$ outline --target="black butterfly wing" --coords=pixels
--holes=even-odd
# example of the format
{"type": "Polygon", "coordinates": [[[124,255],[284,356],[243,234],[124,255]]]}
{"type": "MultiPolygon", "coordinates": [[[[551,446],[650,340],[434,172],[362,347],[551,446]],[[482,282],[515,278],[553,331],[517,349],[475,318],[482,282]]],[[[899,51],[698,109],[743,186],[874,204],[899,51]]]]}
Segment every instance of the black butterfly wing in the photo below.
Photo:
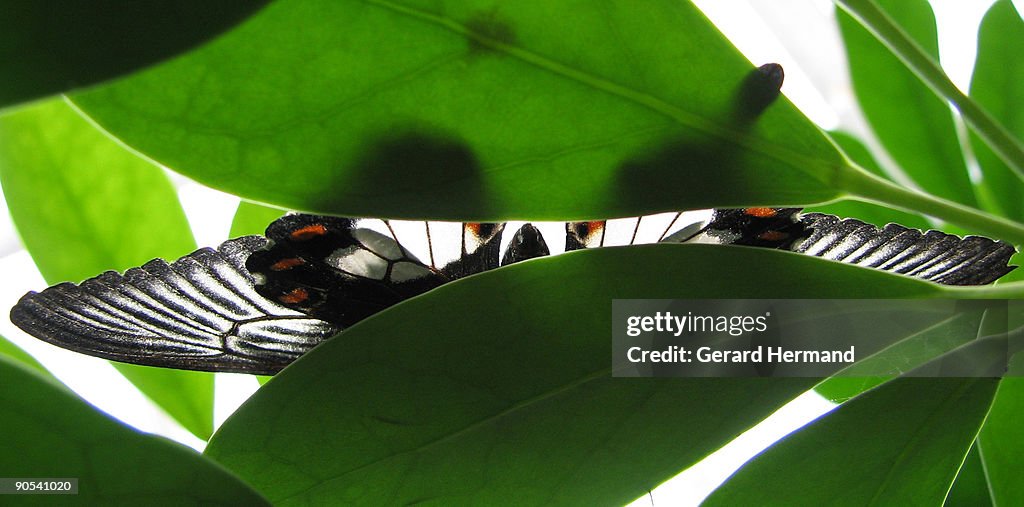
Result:
{"type": "Polygon", "coordinates": [[[977,236],[961,237],[933,230],[925,232],[891,223],[882,228],[854,219],[819,213],[800,214],[800,208],[742,208],[737,209],[715,209],[711,219],[698,231],[682,236],[668,237],[666,241],[682,242],[695,241],[784,249],[837,261],[898,273],[948,285],[980,285],[990,283],[1017,268],[1007,264],[1016,251],[1011,244],[977,236]]]}
{"type": "Polygon", "coordinates": [[[506,223],[478,223],[468,222],[461,224],[461,244],[459,257],[444,265],[440,270],[451,279],[456,279],[500,267],[500,247],[502,234],[506,228],[506,223]]]}
{"type": "Polygon", "coordinates": [[[254,252],[267,246],[268,241],[258,235],[229,240],[216,249],[203,248],[171,263],[158,259],[120,274],[110,271],[78,284],[64,283],[23,296],[11,313],[12,322],[33,336],[64,348],[112,360],[154,366],[209,371],[273,374],[338,331],[339,327],[282,306],[259,295],[253,288],[253,277],[245,267],[245,260],[254,252]]]}
{"type": "Polygon", "coordinates": [[[386,234],[361,225],[359,220],[338,217],[298,214],[292,214],[278,219],[267,228],[267,236],[270,241],[267,247],[253,253],[245,263],[254,276],[256,289],[261,295],[302,313],[346,327],[402,301],[425,292],[451,280],[442,271],[424,264],[399,243],[393,234],[386,234]]]}
{"type": "Polygon", "coordinates": [[[809,213],[802,216],[801,222],[811,233],[793,247],[793,251],[912,276],[947,285],[981,285],[993,282],[1016,268],[1007,264],[1016,251],[1012,246],[1004,242],[977,236],[960,237],[933,230],[925,232],[891,223],[882,228],[854,219],[841,219],[836,216],[818,213],[809,213]]]}
{"type": "Polygon", "coordinates": [[[267,230],[270,246],[251,255],[246,264],[256,279],[256,289],[262,295],[303,313],[346,327],[402,301],[430,290],[450,281],[505,265],[551,254],[540,231],[531,224],[525,224],[514,232],[504,256],[499,256],[504,223],[461,223],[461,250],[457,258],[441,267],[424,264],[403,246],[387,221],[379,221],[388,229],[382,232],[367,226],[365,220],[326,216],[292,214],[277,220],[267,230]]]}
{"type": "Polygon", "coordinates": [[[344,328],[390,306],[454,279],[497,267],[502,224],[463,224],[462,256],[440,269],[421,263],[392,236],[359,225],[363,220],[292,213],[271,223],[266,237],[252,236],[226,241],[217,250],[203,248],[170,264],[158,259],[120,274],[110,271],[78,284],[65,283],[25,295],[11,311],[11,321],[31,335],[64,348],[111,360],[155,366],[208,371],[273,374],[344,328]]]}

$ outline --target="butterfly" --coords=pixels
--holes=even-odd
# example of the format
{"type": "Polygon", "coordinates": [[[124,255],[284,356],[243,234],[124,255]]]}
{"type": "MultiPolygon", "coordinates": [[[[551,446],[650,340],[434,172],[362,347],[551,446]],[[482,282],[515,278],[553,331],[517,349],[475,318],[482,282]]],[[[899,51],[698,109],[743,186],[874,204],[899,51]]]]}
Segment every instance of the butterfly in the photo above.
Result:
{"type": "MultiPolygon", "coordinates": [[[[383,309],[457,279],[552,253],[546,239],[535,224],[457,223],[459,244],[449,261],[438,261],[430,238],[431,222],[422,222],[428,234],[428,259],[422,261],[402,243],[392,221],[299,214],[289,214],[269,224],[265,236],[247,236],[226,241],[216,249],[202,248],[171,263],[156,259],[120,274],[110,271],[77,284],[63,283],[23,296],[11,312],[11,320],[20,328],[39,339],[75,351],[112,360],[153,366],[207,371],[274,374],[328,338],[383,309]]],[[[925,232],[893,224],[880,228],[858,220],[817,213],[801,214],[799,208],[716,209],[708,220],[682,224],[683,213],[677,213],[655,240],[670,243],[700,242],[783,249],[953,285],[988,284],[1015,268],[1007,265],[1015,250],[1010,244],[976,236],[963,238],[933,230],[925,232]]],[[[610,221],[564,222],[564,251],[605,247],[610,221]]],[[[636,235],[645,217],[639,217],[628,244],[640,243],[636,235]]]]}

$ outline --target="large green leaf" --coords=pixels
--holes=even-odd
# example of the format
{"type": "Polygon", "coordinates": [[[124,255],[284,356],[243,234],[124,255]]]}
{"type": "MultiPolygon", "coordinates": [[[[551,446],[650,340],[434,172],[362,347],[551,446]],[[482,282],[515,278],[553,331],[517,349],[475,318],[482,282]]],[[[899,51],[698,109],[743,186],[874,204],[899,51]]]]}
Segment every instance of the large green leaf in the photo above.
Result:
{"type": "Polygon", "coordinates": [[[247,0],[240,2],[212,2],[200,0],[178,0],[174,2],[128,2],[121,0],[92,0],[88,2],[60,2],[36,0],[5,0],[0,24],[0,108],[15,103],[90,85],[136,70],[184,51],[210,38],[241,20],[265,4],[267,0],[247,0]]]}
{"type": "Polygon", "coordinates": [[[906,31],[872,0],[833,0],[853,15],[881,41],[936,94],[954,105],[962,117],[1020,177],[1024,179],[1024,144],[974,101],[967,97],[945,74],[934,55],[915,41],[906,31]]]}
{"type": "Polygon", "coordinates": [[[993,499],[991,495],[983,464],[978,449],[977,443],[972,447],[958,473],[956,479],[947,496],[944,503],[945,507],[973,507],[989,505],[993,505],[993,499]]]}
{"type": "Polygon", "coordinates": [[[982,314],[971,312],[964,312],[941,320],[891,345],[871,356],[862,358],[857,363],[844,370],[843,375],[831,377],[814,387],[818,393],[836,403],[842,403],[867,390],[890,380],[894,376],[881,376],[864,373],[893,370],[907,371],[920,366],[937,356],[955,349],[974,339],[979,335],[982,324],[982,314]]]}
{"type": "Polygon", "coordinates": [[[160,255],[173,257],[190,252],[195,244],[174,190],[160,169],[126,151],[94,128],[60,99],[55,99],[0,117],[0,179],[12,217],[22,239],[47,282],[78,281],[108,269],[125,269],[160,255]]]}
{"type": "MultiPolygon", "coordinates": [[[[11,215],[25,245],[48,283],[77,282],[111,269],[122,270],[139,265],[155,257],[175,258],[194,249],[195,244],[174,190],[160,169],[130,153],[95,129],[59,98],[0,116],[0,178],[11,215]]],[[[213,376],[205,373],[179,371],[122,364],[114,364],[141,390],[197,436],[207,438],[212,432],[213,376]]]]}
{"type": "MultiPolygon", "coordinates": [[[[845,45],[855,92],[862,110],[882,144],[909,177],[924,189],[936,195],[968,205],[974,205],[975,199],[949,106],[939,98],[890,51],[846,12],[838,10],[837,14],[845,45]]],[[[878,4],[918,44],[934,58],[939,57],[934,16],[927,0],[878,0],[878,4]]]]}
{"type": "MultiPolygon", "coordinates": [[[[1020,111],[1020,106],[1024,101],[1024,65],[1021,61],[1021,56],[1024,52],[1024,23],[1010,0],[999,0],[990,9],[983,20],[979,31],[977,59],[972,77],[970,93],[972,99],[982,106],[1019,139],[1024,139],[1024,115],[1020,111]]],[[[1005,216],[1024,222],[1024,184],[1020,176],[1016,174],[972,131],[970,136],[971,144],[984,176],[981,188],[996,210],[1005,216]]]]}
{"type": "Polygon", "coordinates": [[[239,28],[187,56],[119,82],[75,95],[72,99],[112,134],[163,164],[207,184],[251,199],[290,208],[355,216],[495,220],[518,217],[532,220],[628,216],[657,211],[734,205],[807,204],[841,197],[840,183],[850,170],[823,135],[783,97],[764,109],[771,87],[689,2],[654,0],[638,9],[634,2],[490,2],[283,0],[273,4],[239,28]]]}
{"type": "Polygon", "coordinates": [[[1024,467],[1024,442],[1020,437],[1022,415],[1024,415],[1024,377],[1006,377],[1001,383],[991,410],[978,440],[980,453],[988,476],[991,493],[997,505],[1021,505],[1024,501],[1024,485],[1020,480],[1021,471],[1024,467]]]}
{"type": "Polygon", "coordinates": [[[706,501],[707,505],[757,505],[769,499],[791,505],[941,505],[983,421],[999,382],[992,378],[899,378],[857,397],[798,432],[785,438],[744,466],[706,501]]]}
{"type": "Polygon", "coordinates": [[[16,499],[34,504],[62,504],[72,499],[85,505],[266,505],[266,501],[232,474],[189,449],[164,439],[136,432],[100,413],[55,382],[0,357],[0,424],[4,437],[4,452],[0,454],[0,476],[10,478],[77,478],[79,482],[78,494],[74,497],[22,496],[16,499]]]}
{"type": "Polygon", "coordinates": [[[769,298],[784,294],[791,297],[923,297],[944,295],[939,285],[785,252],[706,245],[650,245],[638,247],[597,249],[531,261],[454,282],[371,317],[307,354],[268,383],[220,428],[205,452],[235,471],[276,503],[402,504],[421,501],[491,504],[514,498],[517,504],[610,504],[630,501],[720,446],[816,382],[813,378],[628,379],[611,377],[610,301],[614,298],[769,298]]]}

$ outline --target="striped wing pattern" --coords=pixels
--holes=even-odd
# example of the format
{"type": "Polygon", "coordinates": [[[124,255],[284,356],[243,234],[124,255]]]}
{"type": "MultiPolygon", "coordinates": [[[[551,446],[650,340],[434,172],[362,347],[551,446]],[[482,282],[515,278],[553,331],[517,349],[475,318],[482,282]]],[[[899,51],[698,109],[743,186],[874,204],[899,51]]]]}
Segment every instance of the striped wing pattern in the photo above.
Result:
{"type": "Polygon", "coordinates": [[[809,213],[802,216],[801,221],[812,233],[794,247],[794,251],[838,261],[889,271],[948,285],[979,285],[991,283],[1016,268],[1007,264],[1016,250],[1007,243],[977,236],[960,237],[933,230],[925,232],[891,223],[882,228],[854,219],[841,219],[836,216],[818,213],[809,213]]]}
{"type": "Polygon", "coordinates": [[[62,283],[39,292],[26,294],[12,310],[11,319],[19,327],[47,342],[94,356],[137,364],[208,371],[273,374],[337,331],[337,327],[272,302],[255,292],[252,275],[244,268],[245,259],[255,251],[266,246],[267,240],[257,235],[226,241],[217,249],[203,248],[170,264],[158,259],[128,270],[123,275],[110,271],[78,284],[62,283]]]}

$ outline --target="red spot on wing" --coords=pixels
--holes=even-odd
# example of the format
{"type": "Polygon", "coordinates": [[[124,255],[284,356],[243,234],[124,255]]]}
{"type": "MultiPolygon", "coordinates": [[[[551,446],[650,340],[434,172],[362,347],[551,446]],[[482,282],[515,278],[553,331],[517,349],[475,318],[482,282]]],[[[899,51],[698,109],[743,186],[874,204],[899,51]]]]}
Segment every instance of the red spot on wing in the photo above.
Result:
{"type": "Polygon", "coordinates": [[[790,236],[788,233],[777,231],[767,231],[758,235],[758,239],[769,241],[778,241],[786,239],[790,236]]]}
{"type": "Polygon", "coordinates": [[[305,264],[305,260],[298,258],[286,258],[278,261],[271,265],[270,268],[273,271],[283,271],[291,268],[297,266],[305,264]]]}
{"type": "Polygon", "coordinates": [[[300,288],[296,288],[276,298],[284,304],[295,304],[300,303],[309,299],[309,293],[304,289],[300,288]]]}
{"type": "Polygon", "coordinates": [[[312,224],[295,230],[290,233],[289,236],[292,240],[299,241],[306,241],[326,234],[327,230],[325,226],[321,224],[312,224]]]}
{"type": "Polygon", "coordinates": [[[745,214],[756,217],[763,218],[767,218],[775,216],[777,213],[776,209],[765,207],[753,207],[751,208],[746,208],[744,211],[745,214]]]}

